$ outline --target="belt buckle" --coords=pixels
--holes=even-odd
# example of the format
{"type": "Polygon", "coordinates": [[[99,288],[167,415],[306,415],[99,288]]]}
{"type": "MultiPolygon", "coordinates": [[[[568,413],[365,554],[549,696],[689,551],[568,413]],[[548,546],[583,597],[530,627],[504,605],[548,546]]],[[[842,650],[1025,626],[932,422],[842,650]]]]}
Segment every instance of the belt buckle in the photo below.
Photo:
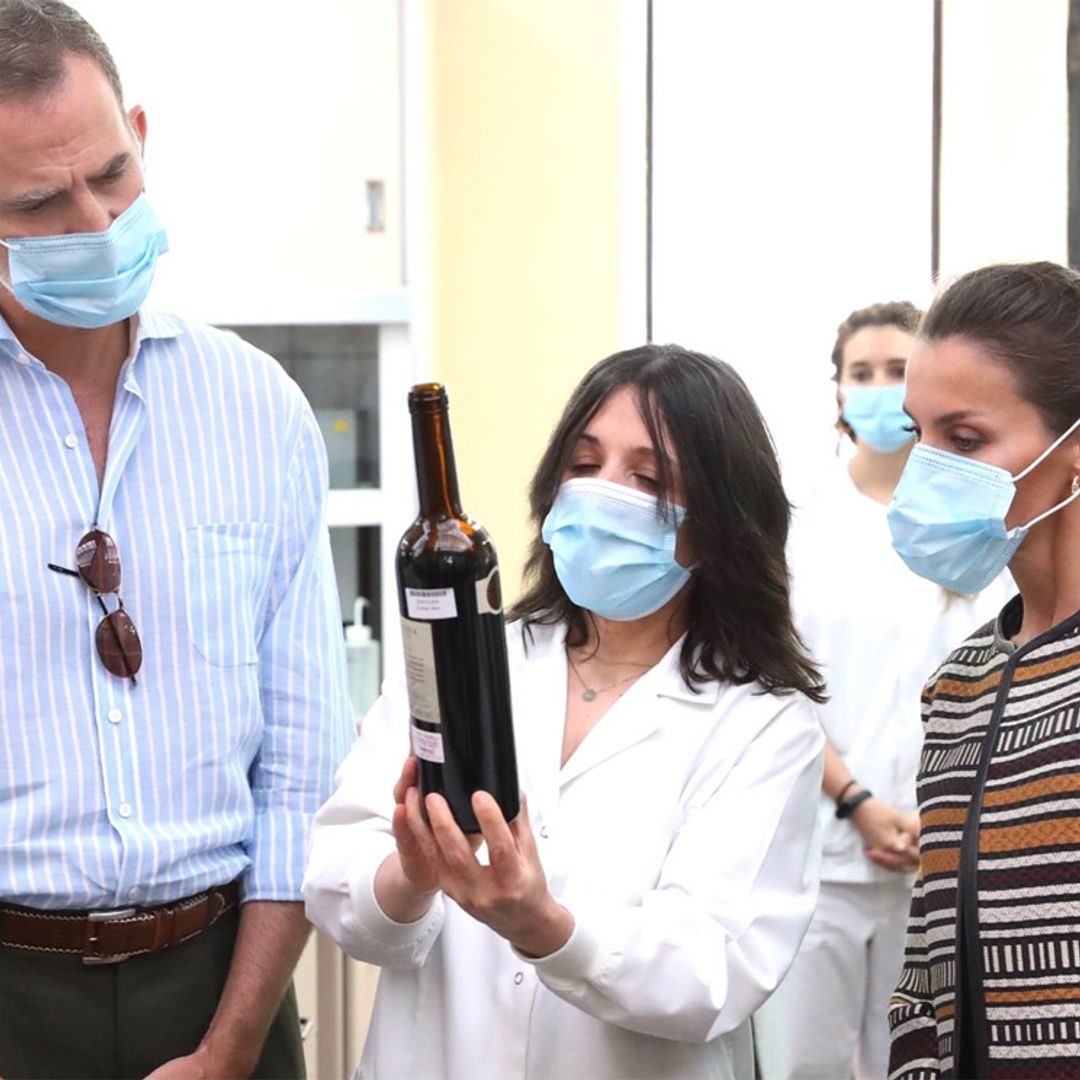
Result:
{"type": "Polygon", "coordinates": [[[108,911],[92,912],[87,915],[88,930],[81,963],[88,966],[113,964],[121,962],[126,959],[128,954],[121,954],[103,957],[91,954],[91,950],[96,947],[98,940],[98,935],[95,924],[101,924],[130,918],[138,914],[138,909],[130,907],[108,911]]]}

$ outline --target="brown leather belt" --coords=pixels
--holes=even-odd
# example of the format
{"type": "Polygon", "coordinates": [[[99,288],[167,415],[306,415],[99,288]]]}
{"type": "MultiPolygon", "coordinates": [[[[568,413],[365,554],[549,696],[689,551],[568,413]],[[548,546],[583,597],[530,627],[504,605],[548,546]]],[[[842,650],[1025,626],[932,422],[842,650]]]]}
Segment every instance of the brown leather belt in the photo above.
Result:
{"type": "Polygon", "coordinates": [[[110,911],[81,913],[40,911],[0,904],[0,946],[81,955],[84,964],[111,964],[139,955],[164,950],[189,940],[210,927],[239,901],[239,884],[235,881],[189,898],[150,908],[127,908],[110,911]]]}

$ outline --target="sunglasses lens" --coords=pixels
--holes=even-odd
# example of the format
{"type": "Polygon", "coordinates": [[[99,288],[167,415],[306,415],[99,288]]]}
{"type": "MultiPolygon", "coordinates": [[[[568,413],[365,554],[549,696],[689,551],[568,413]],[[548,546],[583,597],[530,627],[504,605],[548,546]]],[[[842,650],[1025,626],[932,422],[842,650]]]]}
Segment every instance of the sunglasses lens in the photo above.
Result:
{"type": "Polygon", "coordinates": [[[103,665],[110,673],[123,678],[133,677],[140,669],[143,659],[141,642],[135,627],[128,615],[122,610],[118,610],[101,619],[96,632],[96,646],[103,665]]]}
{"type": "Polygon", "coordinates": [[[119,592],[121,576],[119,553],[114,540],[107,534],[99,530],[90,530],[78,543],[76,554],[76,562],[79,573],[85,583],[97,592],[104,594],[119,592]]]}

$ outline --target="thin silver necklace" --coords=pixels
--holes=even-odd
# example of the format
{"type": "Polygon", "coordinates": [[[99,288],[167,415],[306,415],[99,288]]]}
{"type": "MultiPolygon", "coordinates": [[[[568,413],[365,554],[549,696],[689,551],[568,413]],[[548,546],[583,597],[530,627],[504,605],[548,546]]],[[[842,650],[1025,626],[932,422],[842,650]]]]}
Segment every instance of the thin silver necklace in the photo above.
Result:
{"type": "Polygon", "coordinates": [[[566,651],[567,659],[582,689],[581,698],[587,702],[592,702],[600,695],[641,677],[645,671],[640,671],[607,686],[595,688],[587,684],[568,650],[566,651]]]}

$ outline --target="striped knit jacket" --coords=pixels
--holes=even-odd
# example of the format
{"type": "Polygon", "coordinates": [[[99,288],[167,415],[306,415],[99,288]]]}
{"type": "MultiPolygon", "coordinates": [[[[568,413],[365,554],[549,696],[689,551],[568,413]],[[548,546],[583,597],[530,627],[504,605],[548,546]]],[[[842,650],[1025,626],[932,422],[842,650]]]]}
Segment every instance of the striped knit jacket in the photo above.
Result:
{"type": "Polygon", "coordinates": [[[904,968],[889,1010],[892,1039],[890,1077],[911,1080],[934,1077],[999,1077],[1018,1078],[1080,1077],[1080,613],[1017,649],[1008,639],[1019,628],[1023,605],[1017,596],[998,617],[955,650],[929,681],[923,693],[924,744],[919,779],[921,869],[913,896],[904,968]]]}

